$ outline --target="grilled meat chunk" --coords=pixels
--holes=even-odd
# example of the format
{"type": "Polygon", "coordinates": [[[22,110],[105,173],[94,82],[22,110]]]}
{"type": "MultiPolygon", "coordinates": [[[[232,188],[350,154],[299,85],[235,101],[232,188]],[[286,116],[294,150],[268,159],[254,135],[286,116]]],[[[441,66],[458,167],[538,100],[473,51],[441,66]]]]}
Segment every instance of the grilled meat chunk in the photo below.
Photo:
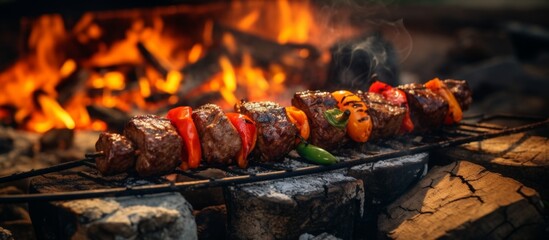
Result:
{"type": "Polygon", "coordinates": [[[357,95],[364,101],[368,108],[367,112],[372,119],[373,123],[373,129],[370,138],[371,140],[390,137],[397,135],[399,131],[404,117],[406,112],[406,108],[401,106],[394,105],[388,102],[381,94],[370,92],[364,92],[358,91],[357,95]]]}
{"type": "Polygon", "coordinates": [[[261,161],[275,161],[280,160],[293,149],[297,132],[297,128],[289,120],[286,115],[285,108],[276,103],[268,101],[260,102],[249,102],[241,101],[235,105],[235,111],[246,115],[256,122],[257,134],[257,138],[256,147],[252,153],[253,156],[261,161]]]}
{"type": "Polygon", "coordinates": [[[125,127],[124,134],[127,138],[136,144],[139,151],[135,167],[137,172],[140,176],[149,176],[166,174],[173,170],[180,164],[182,147],[182,140],[168,119],[152,115],[133,116],[125,127]]]}
{"type": "Polygon", "coordinates": [[[308,91],[296,92],[292,100],[292,105],[302,110],[306,114],[309,121],[311,134],[308,141],[312,144],[328,150],[332,150],[341,146],[346,142],[346,130],[338,128],[333,126],[325,119],[324,114],[325,111],[330,109],[337,108],[337,101],[333,98],[329,92],[314,91],[306,90],[308,91]]]}
{"type": "Polygon", "coordinates": [[[193,110],[192,117],[197,129],[200,139],[202,150],[202,158],[209,163],[231,163],[234,158],[238,153],[241,148],[241,140],[239,134],[219,106],[212,104],[206,104],[193,110]]]}
{"type": "Polygon", "coordinates": [[[467,110],[471,104],[472,102],[472,92],[468,84],[465,80],[458,80],[448,79],[443,81],[452,93],[458,102],[462,110],[463,111],[467,110]]]}
{"type": "Polygon", "coordinates": [[[95,146],[96,151],[104,152],[102,156],[95,158],[96,165],[101,174],[106,176],[126,172],[134,167],[135,163],[135,145],[124,136],[118,134],[105,132],[100,134],[95,146]]]}
{"type": "Polygon", "coordinates": [[[442,124],[449,107],[445,99],[436,94],[432,91],[426,88],[421,84],[414,83],[412,84],[407,84],[399,87],[399,89],[403,90],[406,94],[410,110],[410,116],[414,125],[414,130],[419,131],[425,131],[437,128],[442,124]]]}

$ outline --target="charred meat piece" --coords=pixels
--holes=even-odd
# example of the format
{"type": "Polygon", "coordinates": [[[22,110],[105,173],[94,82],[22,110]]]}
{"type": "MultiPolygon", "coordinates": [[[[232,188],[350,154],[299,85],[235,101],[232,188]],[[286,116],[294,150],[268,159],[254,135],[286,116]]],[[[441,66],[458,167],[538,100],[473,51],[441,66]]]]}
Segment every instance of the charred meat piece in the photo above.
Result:
{"type": "Polygon", "coordinates": [[[368,108],[367,113],[372,117],[373,125],[373,129],[370,138],[371,140],[391,137],[397,135],[401,127],[402,122],[406,112],[406,108],[389,103],[381,94],[370,92],[364,92],[358,91],[357,95],[364,101],[368,108]]]}
{"type": "Polygon", "coordinates": [[[256,147],[252,153],[252,155],[262,161],[275,161],[280,160],[293,149],[297,132],[297,128],[291,123],[287,117],[284,106],[282,107],[276,103],[268,101],[260,102],[249,102],[241,101],[235,105],[235,111],[246,115],[256,122],[257,134],[257,138],[256,147]]]}
{"type": "Polygon", "coordinates": [[[206,104],[193,110],[192,118],[196,126],[200,139],[202,150],[202,158],[209,163],[231,163],[241,148],[241,140],[239,134],[219,106],[212,104],[206,104]]]}
{"type": "Polygon", "coordinates": [[[101,174],[106,176],[126,172],[134,167],[135,163],[135,145],[124,136],[114,133],[109,133],[105,132],[100,134],[95,146],[97,151],[103,152],[102,156],[95,158],[96,165],[101,174]]]}
{"type": "Polygon", "coordinates": [[[292,105],[302,110],[307,116],[310,126],[310,133],[309,142],[314,145],[318,146],[327,150],[331,150],[341,146],[347,141],[345,128],[341,129],[333,126],[327,121],[324,115],[324,112],[329,109],[338,108],[337,101],[333,98],[329,92],[313,91],[307,90],[309,91],[296,92],[292,100],[292,105]]]}
{"type": "Polygon", "coordinates": [[[467,110],[471,104],[472,102],[472,92],[468,84],[465,80],[458,80],[448,79],[443,81],[452,93],[458,102],[462,110],[463,111],[467,110]]]}
{"type": "Polygon", "coordinates": [[[124,134],[127,138],[136,144],[139,151],[135,167],[138,174],[143,177],[157,175],[162,175],[170,172],[176,168],[180,163],[181,157],[182,140],[168,119],[152,115],[133,116],[125,127],[124,134]]]}
{"type": "Polygon", "coordinates": [[[414,125],[414,131],[425,131],[438,128],[443,122],[448,110],[448,103],[441,97],[432,91],[426,88],[421,84],[414,83],[412,84],[407,84],[399,87],[399,89],[403,90],[406,94],[410,110],[410,116],[414,125]]]}

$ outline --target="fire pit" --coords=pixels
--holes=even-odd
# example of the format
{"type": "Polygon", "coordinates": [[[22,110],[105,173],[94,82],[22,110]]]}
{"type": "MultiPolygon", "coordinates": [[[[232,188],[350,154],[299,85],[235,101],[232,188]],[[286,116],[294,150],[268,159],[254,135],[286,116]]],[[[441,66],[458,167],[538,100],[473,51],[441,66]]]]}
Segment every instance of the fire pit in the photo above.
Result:
{"type": "Polygon", "coordinates": [[[545,35],[536,33],[535,24],[548,24],[546,18],[534,11],[532,22],[524,20],[522,11],[516,9],[518,23],[495,24],[502,18],[499,10],[486,10],[484,17],[464,18],[459,11],[443,7],[443,17],[431,7],[365,5],[361,3],[332,4],[321,1],[249,1],[149,4],[124,2],[114,6],[82,4],[70,11],[55,4],[38,13],[21,13],[19,3],[5,5],[14,11],[0,25],[3,42],[23,46],[11,55],[0,56],[0,163],[3,168],[0,187],[0,212],[7,213],[0,225],[17,235],[49,239],[122,237],[179,238],[304,238],[332,235],[343,239],[373,237],[408,238],[416,233],[409,229],[426,229],[415,237],[427,238],[470,236],[476,232],[492,237],[541,237],[547,216],[540,199],[549,198],[543,178],[548,166],[546,135],[548,102],[542,90],[548,84],[542,70],[546,61],[545,35]],[[120,132],[131,116],[145,114],[165,115],[168,109],[182,105],[196,107],[212,102],[229,112],[240,99],[252,101],[272,100],[288,107],[294,92],[310,89],[334,90],[339,89],[366,90],[375,79],[395,85],[426,80],[435,76],[467,79],[473,90],[475,100],[465,119],[458,124],[360,144],[349,144],[332,151],[341,162],[327,166],[314,165],[293,152],[277,163],[253,162],[245,169],[230,165],[203,164],[197,169],[186,170],[176,169],[167,176],[143,178],[128,174],[106,177],[99,173],[94,162],[102,153],[90,149],[101,131],[120,132]],[[466,214],[462,223],[456,208],[466,214]],[[16,28],[19,36],[6,34],[16,28]]]}

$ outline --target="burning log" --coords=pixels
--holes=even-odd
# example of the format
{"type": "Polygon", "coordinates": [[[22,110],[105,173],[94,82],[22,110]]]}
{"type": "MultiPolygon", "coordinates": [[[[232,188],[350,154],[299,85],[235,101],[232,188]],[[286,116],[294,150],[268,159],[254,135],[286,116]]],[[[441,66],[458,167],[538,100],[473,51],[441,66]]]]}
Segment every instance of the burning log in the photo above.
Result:
{"type": "Polygon", "coordinates": [[[83,68],[78,68],[71,74],[65,78],[61,80],[59,84],[54,88],[58,94],[57,101],[62,105],[64,105],[72,98],[75,93],[80,92],[85,89],[90,73],[87,69],[83,68]]]}
{"type": "Polygon", "coordinates": [[[294,178],[230,187],[226,195],[230,237],[238,239],[268,239],[281,238],[296,239],[303,233],[310,233],[315,234],[326,232],[345,239],[351,238],[355,218],[362,216],[363,192],[363,185],[361,181],[335,172],[304,177],[294,178]]]}
{"type": "Polygon", "coordinates": [[[451,239],[475,238],[502,239],[512,238],[529,239],[536,239],[542,236],[543,228],[542,205],[538,194],[532,189],[527,187],[516,181],[488,171],[484,167],[468,162],[463,161],[440,167],[436,167],[422,180],[408,192],[389,206],[386,213],[379,216],[379,230],[383,237],[409,239],[436,239],[440,238],[451,239]]]}
{"type": "MultiPolygon", "coordinates": [[[[289,43],[283,44],[258,36],[247,33],[225,26],[216,23],[213,30],[214,41],[219,43],[230,44],[223,41],[225,34],[230,34],[234,39],[234,52],[231,53],[241,56],[246,53],[251,54],[257,62],[267,65],[270,63],[275,62],[287,66],[303,65],[306,61],[316,61],[321,55],[318,49],[311,45],[307,44],[289,43]]],[[[231,52],[231,46],[226,46],[231,52]]]]}
{"type": "Polygon", "coordinates": [[[465,144],[458,147],[437,151],[439,163],[441,159],[452,161],[462,159],[467,159],[472,162],[480,165],[491,171],[499,173],[507,177],[513,178],[538,191],[543,199],[549,199],[549,160],[549,142],[548,138],[521,133],[513,135],[490,139],[479,142],[465,144]]]}
{"type": "MultiPolygon", "coordinates": [[[[35,202],[29,204],[29,211],[35,227],[37,236],[41,236],[45,239],[103,239],[126,238],[151,239],[197,239],[196,230],[196,224],[192,215],[192,206],[178,193],[165,193],[140,196],[65,201],[49,202],[35,202]]],[[[112,177],[103,181],[98,181],[82,177],[80,171],[70,171],[37,177],[31,181],[30,192],[35,193],[53,193],[63,191],[90,190],[111,187],[119,185],[126,186],[151,183],[144,180],[138,180],[122,176],[112,177]],[[97,182],[108,184],[103,185],[97,182]]]]}
{"type": "Polygon", "coordinates": [[[144,58],[146,62],[150,64],[155,70],[163,76],[167,76],[169,69],[169,67],[165,65],[167,64],[162,63],[159,59],[150,52],[143,43],[139,42],[138,44],[137,42],[137,48],[142,57],[144,58]]]}
{"type": "Polygon", "coordinates": [[[109,127],[111,129],[118,132],[122,131],[126,123],[129,121],[130,117],[128,114],[123,111],[116,108],[108,108],[103,106],[95,105],[91,105],[86,107],[87,110],[92,118],[102,119],[109,127]]]}

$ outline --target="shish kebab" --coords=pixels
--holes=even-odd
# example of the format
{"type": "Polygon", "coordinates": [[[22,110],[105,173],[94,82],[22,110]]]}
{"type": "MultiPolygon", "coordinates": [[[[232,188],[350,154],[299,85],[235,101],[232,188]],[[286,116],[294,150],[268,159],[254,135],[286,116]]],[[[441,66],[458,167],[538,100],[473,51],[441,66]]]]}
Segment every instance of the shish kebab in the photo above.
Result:
{"type": "Polygon", "coordinates": [[[228,164],[235,162],[240,168],[247,168],[248,159],[264,162],[281,161],[291,150],[296,149],[299,155],[308,160],[320,164],[331,164],[337,162],[337,158],[328,153],[352,141],[361,143],[373,140],[387,138],[412,132],[421,132],[456,123],[462,119],[462,112],[468,108],[472,101],[472,93],[465,80],[441,80],[436,78],[424,84],[410,84],[394,87],[378,81],[373,83],[367,91],[352,92],[344,90],[329,92],[308,90],[295,93],[292,101],[292,106],[284,107],[270,101],[250,102],[243,100],[234,105],[234,113],[224,113],[220,107],[214,104],[206,104],[195,109],[187,106],[177,107],[170,110],[166,117],[151,115],[134,116],[127,123],[122,134],[105,132],[101,133],[96,144],[96,151],[104,153],[95,159],[98,170],[104,175],[111,175],[132,171],[143,177],[163,175],[172,172],[177,166],[184,170],[197,168],[203,161],[207,163],[228,164]]]}

